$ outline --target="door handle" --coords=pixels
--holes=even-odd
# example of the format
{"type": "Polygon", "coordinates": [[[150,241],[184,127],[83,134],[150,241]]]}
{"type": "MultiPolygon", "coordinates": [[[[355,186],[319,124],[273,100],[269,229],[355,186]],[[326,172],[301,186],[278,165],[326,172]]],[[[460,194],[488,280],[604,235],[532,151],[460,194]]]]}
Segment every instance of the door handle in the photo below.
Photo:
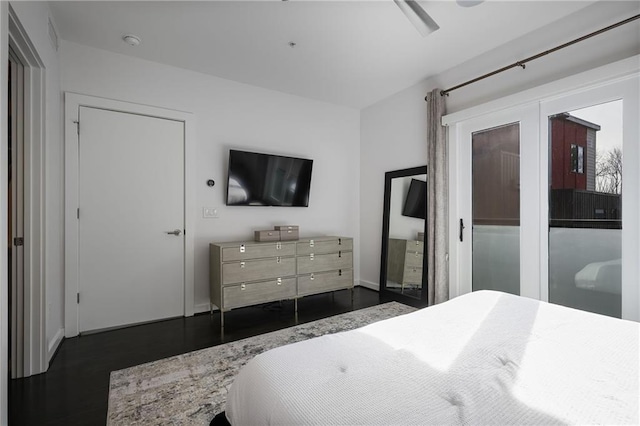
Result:
{"type": "Polygon", "coordinates": [[[169,231],[165,233],[167,234],[176,236],[180,236],[182,231],[178,229],[173,230],[175,231],[169,231]]]}
{"type": "Polygon", "coordinates": [[[464,227],[465,229],[464,223],[462,218],[460,218],[459,223],[459,239],[461,243],[463,240],[463,233],[464,227]]]}

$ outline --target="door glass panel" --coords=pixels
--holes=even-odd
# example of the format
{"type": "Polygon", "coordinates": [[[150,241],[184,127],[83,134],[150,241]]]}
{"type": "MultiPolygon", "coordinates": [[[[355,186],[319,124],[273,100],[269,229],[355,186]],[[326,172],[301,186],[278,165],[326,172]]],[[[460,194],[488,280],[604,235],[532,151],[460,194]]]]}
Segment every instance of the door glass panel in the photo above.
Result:
{"type": "Polygon", "coordinates": [[[550,152],[549,233],[549,302],[621,318],[621,245],[622,220],[621,213],[622,165],[622,100],[573,111],[565,112],[549,117],[550,152]]]}
{"type": "Polygon", "coordinates": [[[487,289],[503,291],[518,295],[520,291],[520,237],[519,232],[520,218],[520,129],[519,122],[473,133],[472,138],[472,200],[473,204],[472,257],[472,291],[487,289]]]}

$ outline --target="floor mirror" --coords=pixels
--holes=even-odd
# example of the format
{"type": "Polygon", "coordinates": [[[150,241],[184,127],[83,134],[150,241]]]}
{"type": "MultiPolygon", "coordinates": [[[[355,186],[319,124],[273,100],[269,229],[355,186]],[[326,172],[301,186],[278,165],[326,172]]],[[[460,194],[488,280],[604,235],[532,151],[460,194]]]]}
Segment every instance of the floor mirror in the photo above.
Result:
{"type": "Polygon", "coordinates": [[[392,171],[385,173],[385,181],[380,280],[380,291],[386,299],[395,300],[415,306],[427,306],[427,296],[426,223],[427,201],[427,166],[392,171]]]}

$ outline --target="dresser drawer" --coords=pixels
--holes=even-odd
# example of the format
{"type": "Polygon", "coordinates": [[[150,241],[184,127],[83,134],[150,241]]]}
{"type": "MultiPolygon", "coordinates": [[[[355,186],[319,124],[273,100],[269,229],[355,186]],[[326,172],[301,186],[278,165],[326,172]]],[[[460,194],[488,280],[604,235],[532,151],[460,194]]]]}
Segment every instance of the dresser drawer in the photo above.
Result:
{"type": "Polygon", "coordinates": [[[353,257],[352,252],[338,252],[340,253],[322,254],[312,254],[297,257],[297,274],[306,274],[320,272],[343,269],[352,269],[353,257]]]}
{"type": "Polygon", "coordinates": [[[229,286],[223,288],[224,309],[226,310],[244,306],[247,306],[281,300],[295,298],[296,294],[296,278],[283,278],[279,279],[229,286]]]}
{"type": "Polygon", "coordinates": [[[418,267],[422,268],[423,264],[423,255],[422,253],[407,251],[405,255],[405,266],[412,267],[418,267]]]}
{"type": "Polygon", "coordinates": [[[420,253],[424,253],[424,241],[411,240],[407,240],[406,248],[407,252],[415,253],[416,252],[420,253]]]}
{"type": "Polygon", "coordinates": [[[278,241],[277,242],[273,242],[258,244],[254,243],[222,248],[222,261],[224,262],[251,259],[268,257],[287,256],[291,256],[295,255],[295,242],[291,242],[287,243],[278,241]]]}
{"type": "Polygon", "coordinates": [[[332,253],[340,251],[353,251],[353,240],[350,238],[344,238],[336,237],[331,239],[313,240],[305,240],[297,242],[297,255],[307,255],[312,253],[317,254],[321,254],[332,253]],[[311,241],[313,241],[313,246],[311,245],[311,241]]]}
{"type": "Polygon", "coordinates": [[[301,296],[325,292],[349,288],[353,288],[353,272],[350,268],[345,270],[317,273],[306,275],[298,276],[298,295],[301,296]]]}
{"type": "Polygon", "coordinates": [[[422,277],[423,267],[405,267],[403,277],[403,284],[414,284],[418,285],[422,284],[422,277]]]}
{"type": "Polygon", "coordinates": [[[231,284],[252,281],[264,280],[274,278],[292,276],[296,275],[296,259],[293,257],[284,257],[278,258],[277,257],[265,259],[257,259],[238,262],[224,263],[222,266],[222,285],[225,286],[231,284]]]}

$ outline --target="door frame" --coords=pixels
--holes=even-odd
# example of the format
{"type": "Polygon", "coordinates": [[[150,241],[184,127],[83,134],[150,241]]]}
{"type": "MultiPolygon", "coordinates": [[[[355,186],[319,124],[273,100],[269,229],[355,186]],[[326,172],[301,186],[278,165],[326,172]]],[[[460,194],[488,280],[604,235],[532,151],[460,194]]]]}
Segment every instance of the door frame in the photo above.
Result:
{"type": "MultiPolygon", "coordinates": [[[[548,301],[548,194],[544,189],[548,183],[548,126],[545,118],[552,104],[554,108],[564,99],[574,103],[578,96],[592,97],[594,93],[606,91],[621,84],[632,84],[624,87],[637,87],[640,76],[640,54],[626,59],[609,64],[461,111],[453,113],[443,117],[442,124],[449,127],[449,145],[450,149],[449,166],[449,227],[453,230],[458,230],[458,221],[465,207],[460,197],[460,187],[466,183],[457,169],[463,136],[464,122],[481,121],[524,107],[534,105],[538,108],[538,136],[540,140],[536,146],[538,151],[537,162],[540,192],[531,195],[538,198],[537,212],[539,219],[537,227],[539,231],[538,252],[536,256],[540,268],[538,272],[539,280],[538,298],[548,301]]],[[[462,244],[459,243],[457,232],[449,232],[449,249],[450,297],[453,298],[465,293],[470,284],[462,281],[469,279],[464,273],[466,266],[461,264],[462,244]]],[[[624,176],[632,183],[623,189],[623,194],[628,194],[623,209],[623,217],[637,217],[640,213],[640,185],[634,184],[640,181],[640,172],[629,172],[624,176]]],[[[622,314],[624,319],[640,321],[640,305],[637,301],[640,296],[640,288],[627,288],[622,301],[622,314]]],[[[623,243],[623,253],[640,253],[640,224],[636,223],[624,224],[626,237],[623,243]]],[[[634,109],[624,107],[624,121],[631,122],[637,117],[638,109],[637,104],[638,94],[635,93],[634,109]]],[[[640,146],[625,147],[625,158],[631,158],[640,164],[640,146]]],[[[637,277],[640,273],[640,263],[628,264],[622,277],[637,277]]],[[[603,101],[619,97],[620,93],[610,93],[599,98],[603,101]]],[[[629,138],[637,140],[640,130],[635,128],[629,138]]]]}
{"type": "Polygon", "coordinates": [[[79,310],[77,302],[77,295],[79,291],[79,260],[78,256],[79,234],[77,212],[79,201],[78,187],[79,183],[79,154],[78,150],[79,136],[78,130],[79,108],[83,106],[184,122],[184,218],[185,222],[184,271],[184,316],[192,316],[194,312],[194,264],[196,225],[196,188],[195,184],[196,172],[195,132],[194,118],[191,113],[134,103],[69,92],[65,92],[64,138],[65,142],[65,282],[65,337],[73,337],[79,335],[79,310]]]}
{"type": "MultiPolygon", "coordinates": [[[[24,187],[23,192],[24,201],[23,292],[24,296],[23,303],[22,320],[24,332],[22,339],[18,338],[16,344],[22,346],[22,354],[17,364],[22,363],[22,369],[18,368],[21,377],[26,377],[47,371],[49,361],[46,328],[46,260],[45,256],[46,214],[45,208],[46,192],[45,171],[46,95],[46,70],[43,62],[10,4],[7,11],[8,19],[8,43],[3,44],[3,65],[8,64],[8,47],[10,46],[15,57],[22,63],[24,72],[23,119],[24,187]]],[[[1,216],[7,224],[7,174],[5,170],[2,174],[1,216]]],[[[2,259],[7,259],[6,247],[2,246],[2,259]]],[[[7,282],[6,270],[2,275],[2,283],[7,282]]],[[[6,242],[6,228],[3,227],[2,234],[6,242]]],[[[7,146],[3,143],[4,152],[8,152],[7,146]]],[[[3,78],[3,86],[7,86],[7,81],[3,78]]],[[[3,160],[3,171],[7,160],[3,160]]],[[[2,96],[3,102],[8,98],[2,96]]],[[[3,142],[7,139],[3,134],[3,142]]],[[[3,293],[3,299],[8,296],[3,293]]]]}
{"type": "MultiPolygon", "coordinates": [[[[514,123],[519,123],[519,155],[530,160],[520,162],[520,192],[533,194],[529,197],[520,197],[520,222],[519,229],[520,265],[519,269],[520,295],[537,299],[539,298],[540,266],[539,225],[540,221],[537,195],[539,176],[537,143],[539,139],[539,127],[538,122],[539,106],[533,102],[524,105],[467,120],[456,125],[455,140],[450,140],[451,144],[456,146],[456,162],[453,168],[458,184],[456,188],[456,220],[462,219],[465,225],[462,243],[458,238],[455,243],[457,249],[455,261],[458,266],[456,273],[457,281],[456,291],[460,294],[472,292],[472,264],[473,224],[471,195],[472,197],[472,133],[514,123]],[[522,259],[530,259],[524,263],[522,259]]],[[[455,236],[459,238],[459,232],[455,232],[455,236]]],[[[457,225],[453,229],[460,229],[457,225]]]]}

